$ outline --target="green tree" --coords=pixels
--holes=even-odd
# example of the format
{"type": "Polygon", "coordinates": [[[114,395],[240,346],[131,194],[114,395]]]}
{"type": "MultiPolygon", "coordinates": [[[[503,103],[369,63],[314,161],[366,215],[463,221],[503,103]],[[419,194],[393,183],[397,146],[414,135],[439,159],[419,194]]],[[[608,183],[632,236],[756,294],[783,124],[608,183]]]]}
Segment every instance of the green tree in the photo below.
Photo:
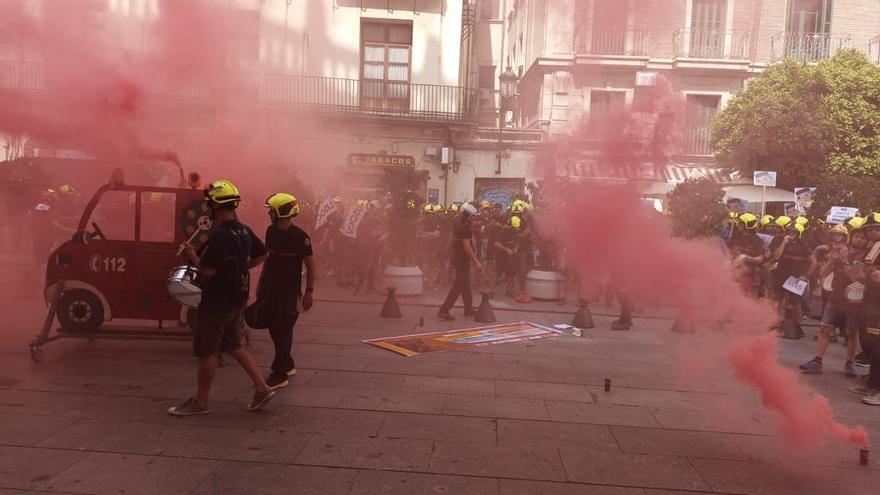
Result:
{"type": "Polygon", "coordinates": [[[827,180],[831,174],[848,174],[854,177],[867,177],[880,171],[880,68],[870,63],[864,54],[855,50],[844,50],[832,58],[815,65],[789,60],[771,67],[760,76],[749,81],[746,89],[736,95],[713,122],[711,138],[719,164],[749,178],[754,170],[774,170],[779,172],[778,186],[786,188],[817,185],[827,180]]]}
{"type": "Polygon", "coordinates": [[[723,203],[724,192],[718,184],[707,179],[688,179],[674,188],[668,195],[670,214],[672,218],[672,228],[675,235],[688,238],[716,236],[721,232],[726,215],[723,203]]]}

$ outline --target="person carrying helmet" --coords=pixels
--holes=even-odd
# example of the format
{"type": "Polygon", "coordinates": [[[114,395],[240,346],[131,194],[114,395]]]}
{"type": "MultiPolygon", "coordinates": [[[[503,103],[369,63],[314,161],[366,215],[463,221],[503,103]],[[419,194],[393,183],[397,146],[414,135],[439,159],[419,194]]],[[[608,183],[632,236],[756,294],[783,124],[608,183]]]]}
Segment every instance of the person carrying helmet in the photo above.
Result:
{"type": "Polygon", "coordinates": [[[792,221],[789,216],[777,217],[777,224],[784,227],[784,234],[781,238],[777,237],[771,243],[770,248],[772,259],[778,262],[774,275],[774,299],[779,303],[780,317],[780,323],[783,316],[782,311],[788,306],[792,312],[791,317],[796,321],[800,322],[802,314],[802,297],[809,297],[809,293],[805,292],[803,296],[799,296],[783,288],[786,282],[790,277],[808,283],[810,273],[815,269],[816,263],[812,252],[802,240],[805,229],[803,224],[792,221]]]}
{"type": "Polygon", "coordinates": [[[736,231],[727,241],[728,252],[731,254],[736,280],[740,285],[744,293],[753,297],[757,297],[758,279],[757,270],[765,259],[764,253],[765,249],[764,243],[758,235],[759,220],[753,213],[743,213],[738,216],[734,227],[736,231]]]}
{"type": "Polygon", "coordinates": [[[451,264],[455,271],[455,279],[446,299],[438,311],[438,319],[452,322],[455,318],[449,313],[452,307],[461,295],[464,306],[464,316],[474,316],[470,276],[470,267],[472,263],[479,270],[483,267],[475,255],[473,243],[473,234],[470,223],[473,216],[477,214],[477,210],[473,205],[465,204],[461,206],[459,218],[454,221],[452,229],[452,239],[450,245],[450,256],[451,264]]]}
{"type": "Polygon", "coordinates": [[[819,271],[819,278],[823,280],[823,286],[831,285],[830,291],[823,309],[820,331],[817,341],[817,346],[814,358],[799,366],[801,372],[809,374],[821,373],[823,369],[823,360],[836,328],[847,333],[847,358],[844,365],[844,372],[847,377],[855,377],[854,359],[857,352],[859,327],[861,320],[861,302],[856,303],[848,300],[846,296],[846,290],[853,282],[863,279],[863,271],[860,267],[857,272],[853,270],[853,263],[861,259],[862,252],[856,249],[850,250],[848,245],[849,235],[847,228],[842,225],[836,225],[831,231],[832,243],[828,250],[826,258],[819,271]]]}
{"type": "Polygon", "coordinates": [[[274,390],[286,387],[289,383],[288,378],[296,373],[295,361],[292,355],[293,329],[299,317],[298,305],[299,301],[306,312],[312,307],[316,275],[312,244],[309,235],[291,221],[300,214],[300,205],[293,195],[286,193],[274,193],[265,202],[271,222],[266,231],[266,246],[268,257],[264,265],[257,291],[257,298],[263,301],[269,317],[269,331],[274,347],[274,358],[270,367],[272,373],[266,380],[267,385],[274,390]],[[306,270],[306,286],[302,290],[302,277],[303,265],[306,270]]]}
{"type": "Polygon", "coordinates": [[[237,220],[236,211],[241,199],[238,189],[227,179],[212,181],[203,193],[214,225],[207,240],[198,251],[188,242],[180,246],[182,255],[204,278],[193,342],[194,355],[198,358],[198,386],[196,395],[180,405],[168,409],[169,415],[186,416],[206,414],[210,412],[208,398],[221,351],[230,354],[241,366],[252,380],[255,390],[253,398],[247,409],[255,412],[268,404],[275,395],[264,380],[253,356],[241,346],[241,327],[242,313],[249,296],[249,270],[266,260],[266,248],[251,229],[237,220]]]}

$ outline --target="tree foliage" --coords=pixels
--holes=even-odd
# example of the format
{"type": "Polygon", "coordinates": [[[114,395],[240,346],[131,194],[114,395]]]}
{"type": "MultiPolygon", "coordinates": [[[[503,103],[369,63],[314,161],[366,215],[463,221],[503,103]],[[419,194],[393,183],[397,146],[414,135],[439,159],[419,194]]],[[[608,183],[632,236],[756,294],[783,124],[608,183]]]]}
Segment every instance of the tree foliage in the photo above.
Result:
{"type": "Polygon", "coordinates": [[[779,172],[779,187],[813,186],[827,181],[832,174],[843,174],[855,177],[866,177],[880,172],[880,68],[871,63],[864,54],[855,50],[843,50],[834,57],[818,64],[811,64],[789,60],[771,67],[760,76],[749,81],[747,88],[735,96],[713,122],[711,138],[718,162],[726,168],[737,170],[745,177],[750,177],[754,170],[774,170],[779,172]]]}
{"type": "Polygon", "coordinates": [[[723,203],[724,192],[717,183],[706,179],[688,179],[674,188],[669,194],[669,209],[672,220],[672,228],[675,235],[687,238],[713,236],[719,233],[725,219],[725,211],[723,203]]]}

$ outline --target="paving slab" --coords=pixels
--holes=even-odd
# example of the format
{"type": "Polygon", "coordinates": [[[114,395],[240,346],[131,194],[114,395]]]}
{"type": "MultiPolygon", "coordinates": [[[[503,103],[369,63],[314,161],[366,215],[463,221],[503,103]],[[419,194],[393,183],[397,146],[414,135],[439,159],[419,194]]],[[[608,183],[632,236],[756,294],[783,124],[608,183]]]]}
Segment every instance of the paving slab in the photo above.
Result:
{"type": "Polygon", "coordinates": [[[405,378],[402,388],[404,390],[420,392],[435,392],[445,394],[471,395],[484,396],[494,396],[494,391],[493,382],[485,380],[468,378],[459,378],[428,376],[409,376],[405,378]]]}
{"type": "Polygon", "coordinates": [[[498,419],[498,445],[514,446],[527,444],[560,447],[564,446],[587,449],[594,449],[601,452],[619,453],[620,449],[608,426],[584,424],[498,419]]]}
{"type": "Polygon", "coordinates": [[[0,486],[15,489],[36,489],[66,469],[76,464],[88,456],[88,453],[71,451],[1,446],[0,451],[0,486]]]}
{"type": "Polygon", "coordinates": [[[345,495],[349,493],[357,475],[357,470],[348,469],[301,466],[273,465],[249,463],[223,462],[198,485],[192,493],[194,495],[211,495],[215,494],[248,495],[256,494],[267,495],[345,495]]]}
{"type": "MultiPolygon", "coordinates": [[[[423,360],[421,355],[414,358],[406,358],[402,356],[391,356],[390,358],[379,360],[373,360],[367,363],[365,367],[365,371],[406,375],[422,375],[436,377],[450,377],[454,366],[451,362],[431,361],[423,360]]],[[[389,351],[382,350],[387,354],[389,351]]]]}
{"type": "Polygon", "coordinates": [[[628,406],[604,404],[592,404],[579,402],[561,401],[553,401],[547,400],[546,404],[551,421],[608,425],[646,427],[659,427],[659,425],[647,408],[636,406],[628,406]]]}
{"type": "Polygon", "coordinates": [[[361,471],[358,476],[349,495],[417,495],[426,494],[483,495],[499,495],[499,480],[491,478],[465,477],[444,475],[374,471],[361,471]]]}
{"type": "Polygon", "coordinates": [[[159,427],[155,424],[139,422],[124,422],[116,420],[89,420],[81,419],[37,444],[40,447],[76,450],[158,455],[175,443],[190,430],[185,425],[164,425],[159,427]]]}
{"type": "Polygon", "coordinates": [[[419,393],[407,391],[364,390],[360,391],[352,391],[346,394],[337,407],[347,409],[382,411],[417,412],[422,413],[439,413],[443,411],[444,398],[443,394],[419,393]]]}
{"type": "Polygon", "coordinates": [[[706,490],[710,489],[690,463],[688,459],[681,457],[627,454],[601,453],[594,451],[561,447],[560,452],[569,481],[598,484],[637,487],[694,490],[706,490]]]}
{"type": "Polygon", "coordinates": [[[672,390],[664,390],[642,389],[623,387],[612,387],[610,391],[606,392],[603,387],[590,386],[588,388],[597,403],[603,403],[620,405],[643,406],[665,406],[679,404],[684,404],[684,398],[678,391],[672,390]]]}
{"type": "Polygon", "coordinates": [[[289,386],[278,391],[271,404],[276,405],[317,407],[331,408],[336,406],[341,402],[343,398],[350,390],[345,388],[323,387],[314,387],[303,385],[294,380],[289,386]]]}
{"type": "Polygon", "coordinates": [[[848,488],[849,480],[842,478],[831,481],[812,474],[802,468],[783,467],[752,462],[712,459],[693,459],[692,463],[702,477],[714,491],[750,495],[815,495],[831,493],[855,493],[848,488]]]}
{"type": "Polygon", "coordinates": [[[619,427],[615,426],[610,428],[621,449],[626,453],[639,454],[670,455],[688,457],[697,457],[746,460],[748,459],[728,435],[708,432],[674,431],[649,428],[639,428],[619,427]]]}
{"type": "Polygon", "coordinates": [[[645,490],[641,488],[627,487],[618,487],[598,485],[594,485],[532,481],[512,480],[504,479],[500,481],[501,495],[532,495],[537,494],[560,495],[645,495],[645,490]]]}
{"type": "Polygon", "coordinates": [[[338,371],[318,371],[306,382],[307,386],[345,388],[357,390],[367,389],[382,390],[400,390],[406,376],[382,373],[365,373],[338,371]]]}
{"type": "Polygon", "coordinates": [[[523,445],[515,450],[506,445],[491,445],[475,443],[449,442],[437,441],[431,459],[429,471],[435,473],[476,476],[556,481],[565,481],[565,473],[561,464],[558,451],[555,447],[523,445]]]}
{"type": "Polygon", "coordinates": [[[291,463],[313,434],[294,431],[230,429],[210,428],[190,428],[188,433],[180,437],[175,443],[164,450],[163,455],[173,457],[277,463],[291,463]]]}
{"type": "Polygon", "coordinates": [[[544,400],[554,400],[580,402],[594,402],[593,398],[590,394],[586,386],[582,385],[540,382],[494,380],[495,395],[499,397],[505,397],[526,398],[544,400]]]}
{"type": "Polygon", "coordinates": [[[497,421],[493,419],[425,414],[397,414],[391,413],[387,418],[380,432],[380,437],[473,442],[495,444],[497,440],[497,421]]]}
{"type": "Polygon", "coordinates": [[[330,435],[315,435],[309,441],[296,458],[295,463],[309,465],[423,472],[426,472],[434,443],[428,440],[393,439],[381,438],[355,438],[350,436],[330,435]]]}
{"type": "Polygon", "coordinates": [[[188,494],[217,468],[218,462],[214,461],[121,454],[92,453],[68,469],[40,485],[41,489],[62,491],[70,489],[99,495],[104,494],[142,494],[147,495],[158,494],[188,494]]]}
{"type": "MultiPolygon", "coordinates": [[[[455,366],[452,370],[452,377],[486,379],[519,380],[537,380],[538,375],[534,369],[512,365],[493,365],[489,367],[478,365],[463,365],[455,366]]],[[[499,347],[510,344],[501,344],[494,347],[499,347]]]]}
{"type": "Polygon", "coordinates": [[[0,445],[15,446],[32,446],[75,423],[77,419],[59,417],[23,414],[7,414],[0,414],[0,445]]]}
{"type": "Polygon", "coordinates": [[[452,415],[475,416],[495,418],[529,419],[548,420],[549,416],[544,401],[532,399],[493,397],[483,397],[459,395],[446,395],[444,403],[443,413],[452,415]]]}
{"type": "Polygon", "coordinates": [[[712,404],[700,406],[685,406],[677,405],[650,407],[651,413],[663,428],[678,430],[690,430],[763,435],[771,435],[778,434],[778,430],[775,425],[775,419],[770,411],[745,411],[738,413],[720,411],[712,404]],[[724,417],[723,421],[718,419],[724,417]]]}

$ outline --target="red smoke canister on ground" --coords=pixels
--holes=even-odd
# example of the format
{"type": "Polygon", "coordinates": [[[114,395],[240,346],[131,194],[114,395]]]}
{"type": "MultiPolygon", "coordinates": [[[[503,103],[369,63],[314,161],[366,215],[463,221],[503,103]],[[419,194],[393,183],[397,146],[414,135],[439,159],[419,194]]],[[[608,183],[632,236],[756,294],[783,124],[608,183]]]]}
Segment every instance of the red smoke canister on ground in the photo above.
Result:
{"type": "Polygon", "coordinates": [[[868,466],[870,459],[870,451],[868,447],[862,447],[860,450],[860,465],[868,466]]]}

